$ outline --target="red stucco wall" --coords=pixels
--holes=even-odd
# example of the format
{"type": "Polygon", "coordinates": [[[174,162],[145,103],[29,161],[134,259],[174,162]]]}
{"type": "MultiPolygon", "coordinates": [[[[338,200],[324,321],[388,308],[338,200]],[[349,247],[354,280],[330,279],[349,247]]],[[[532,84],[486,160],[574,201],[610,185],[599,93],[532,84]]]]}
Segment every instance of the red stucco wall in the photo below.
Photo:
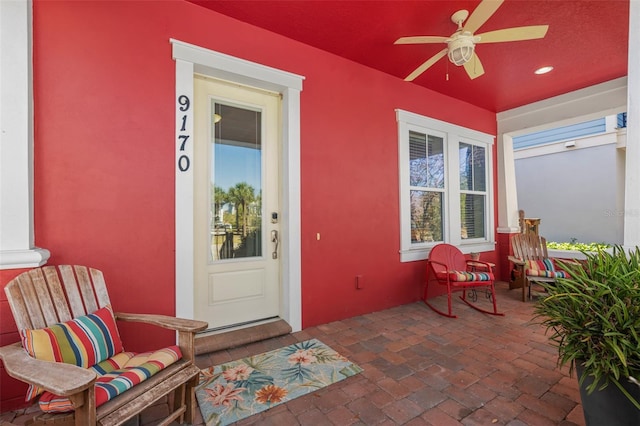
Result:
{"type": "MultiPolygon", "coordinates": [[[[173,314],[175,309],[174,225],[174,108],[175,64],[171,57],[170,37],[176,39],[305,76],[301,100],[302,286],[303,327],[311,326],[415,301],[421,292],[425,262],[399,262],[399,212],[396,107],[491,134],[496,132],[495,114],[307,46],[185,2],[177,1],[145,2],[34,1],[34,9],[35,219],[36,245],[51,250],[50,264],[72,263],[89,265],[104,271],[115,310],[173,314]],[[355,290],[355,275],[363,275],[364,289],[355,290]]],[[[125,328],[121,332],[128,349],[141,350],[169,342],[171,334],[152,334],[125,328]]],[[[3,306],[3,334],[6,314],[3,306]]]]}

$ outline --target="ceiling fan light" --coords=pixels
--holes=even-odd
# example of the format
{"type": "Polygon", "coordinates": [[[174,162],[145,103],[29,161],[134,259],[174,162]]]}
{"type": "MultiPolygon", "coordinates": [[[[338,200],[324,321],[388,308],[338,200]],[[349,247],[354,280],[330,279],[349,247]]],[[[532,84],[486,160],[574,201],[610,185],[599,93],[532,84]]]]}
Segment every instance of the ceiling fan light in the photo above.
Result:
{"type": "Polygon", "coordinates": [[[473,56],[475,47],[474,43],[466,38],[461,37],[451,41],[448,45],[448,57],[451,62],[457,66],[461,66],[470,60],[473,56]]]}

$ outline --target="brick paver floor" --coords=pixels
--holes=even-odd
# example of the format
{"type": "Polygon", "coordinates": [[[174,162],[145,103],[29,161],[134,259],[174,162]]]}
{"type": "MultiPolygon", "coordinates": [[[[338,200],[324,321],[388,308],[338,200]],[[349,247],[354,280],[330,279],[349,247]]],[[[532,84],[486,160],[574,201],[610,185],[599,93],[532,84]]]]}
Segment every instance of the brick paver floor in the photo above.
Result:
{"type": "MultiPolygon", "coordinates": [[[[521,290],[508,290],[508,283],[496,283],[498,307],[506,316],[498,317],[480,313],[463,304],[458,298],[454,303],[455,320],[440,316],[419,302],[306,329],[302,331],[240,347],[199,356],[196,363],[202,368],[253,355],[316,337],[363,368],[362,373],[320,390],[240,421],[237,425],[413,425],[507,425],[511,426],[530,425],[585,425],[576,378],[568,376],[568,368],[556,368],[557,350],[550,346],[543,327],[533,321],[533,302],[521,303],[521,290]]],[[[128,425],[152,425],[165,409],[163,405],[156,405],[128,425]]],[[[22,425],[29,416],[20,412],[3,414],[0,419],[22,425]]],[[[483,291],[478,295],[480,304],[489,305],[483,291]]],[[[441,305],[446,304],[446,296],[439,296],[435,302],[441,305]]]]}

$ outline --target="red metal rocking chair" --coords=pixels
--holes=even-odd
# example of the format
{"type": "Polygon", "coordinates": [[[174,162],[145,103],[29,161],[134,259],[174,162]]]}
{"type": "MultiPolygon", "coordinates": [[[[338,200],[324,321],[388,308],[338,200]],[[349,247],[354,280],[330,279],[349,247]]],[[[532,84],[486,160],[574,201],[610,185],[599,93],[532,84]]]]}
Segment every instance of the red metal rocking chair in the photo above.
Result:
{"type": "Polygon", "coordinates": [[[497,311],[494,283],[494,275],[492,271],[492,265],[486,262],[467,260],[459,249],[449,244],[438,244],[431,250],[428,261],[427,280],[424,295],[424,303],[438,314],[452,318],[458,318],[452,314],[452,293],[458,291],[462,292],[461,300],[478,311],[494,315],[505,315],[497,311]],[[435,280],[441,285],[446,286],[448,301],[448,313],[443,312],[434,307],[427,299],[429,284],[431,280],[435,280]],[[467,290],[472,289],[469,296],[473,302],[477,301],[477,294],[475,290],[479,288],[484,288],[491,299],[493,304],[493,312],[478,307],[467,300],[467,290]],[[432,272],[432,279],[430,279],[428,272],[432,272]]]}

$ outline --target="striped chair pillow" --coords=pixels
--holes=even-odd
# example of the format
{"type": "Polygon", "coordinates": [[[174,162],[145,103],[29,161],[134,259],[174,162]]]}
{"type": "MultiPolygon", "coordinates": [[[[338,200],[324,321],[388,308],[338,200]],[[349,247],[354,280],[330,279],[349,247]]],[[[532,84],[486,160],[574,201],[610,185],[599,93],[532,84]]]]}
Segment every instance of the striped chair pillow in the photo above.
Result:
{"type": "Polygon", "coordinates": [[[531,260],[527,260],[524,267],[526,276],[534,277],[557,278],[568,278],[569,274],[564,271],[556,269],[555,264],[551,259],[545,259],[539,261],[531,260]]]}
{"type": "MultiPolygon", "coordinates": [[[[123,351],[122,343],[115,322],[111,307],[107,306],[98,310],[91,314],[79,317],[68,322],[55,324],[49,327],[35,330],[21,330],[20,333],[23,346],[30,356],[41,360],[67,363],[87,368],[99,363],[123,351]]],[[[43,391],[31,385],[27,393],[26,399],[28,402],[43,391]]]]}

